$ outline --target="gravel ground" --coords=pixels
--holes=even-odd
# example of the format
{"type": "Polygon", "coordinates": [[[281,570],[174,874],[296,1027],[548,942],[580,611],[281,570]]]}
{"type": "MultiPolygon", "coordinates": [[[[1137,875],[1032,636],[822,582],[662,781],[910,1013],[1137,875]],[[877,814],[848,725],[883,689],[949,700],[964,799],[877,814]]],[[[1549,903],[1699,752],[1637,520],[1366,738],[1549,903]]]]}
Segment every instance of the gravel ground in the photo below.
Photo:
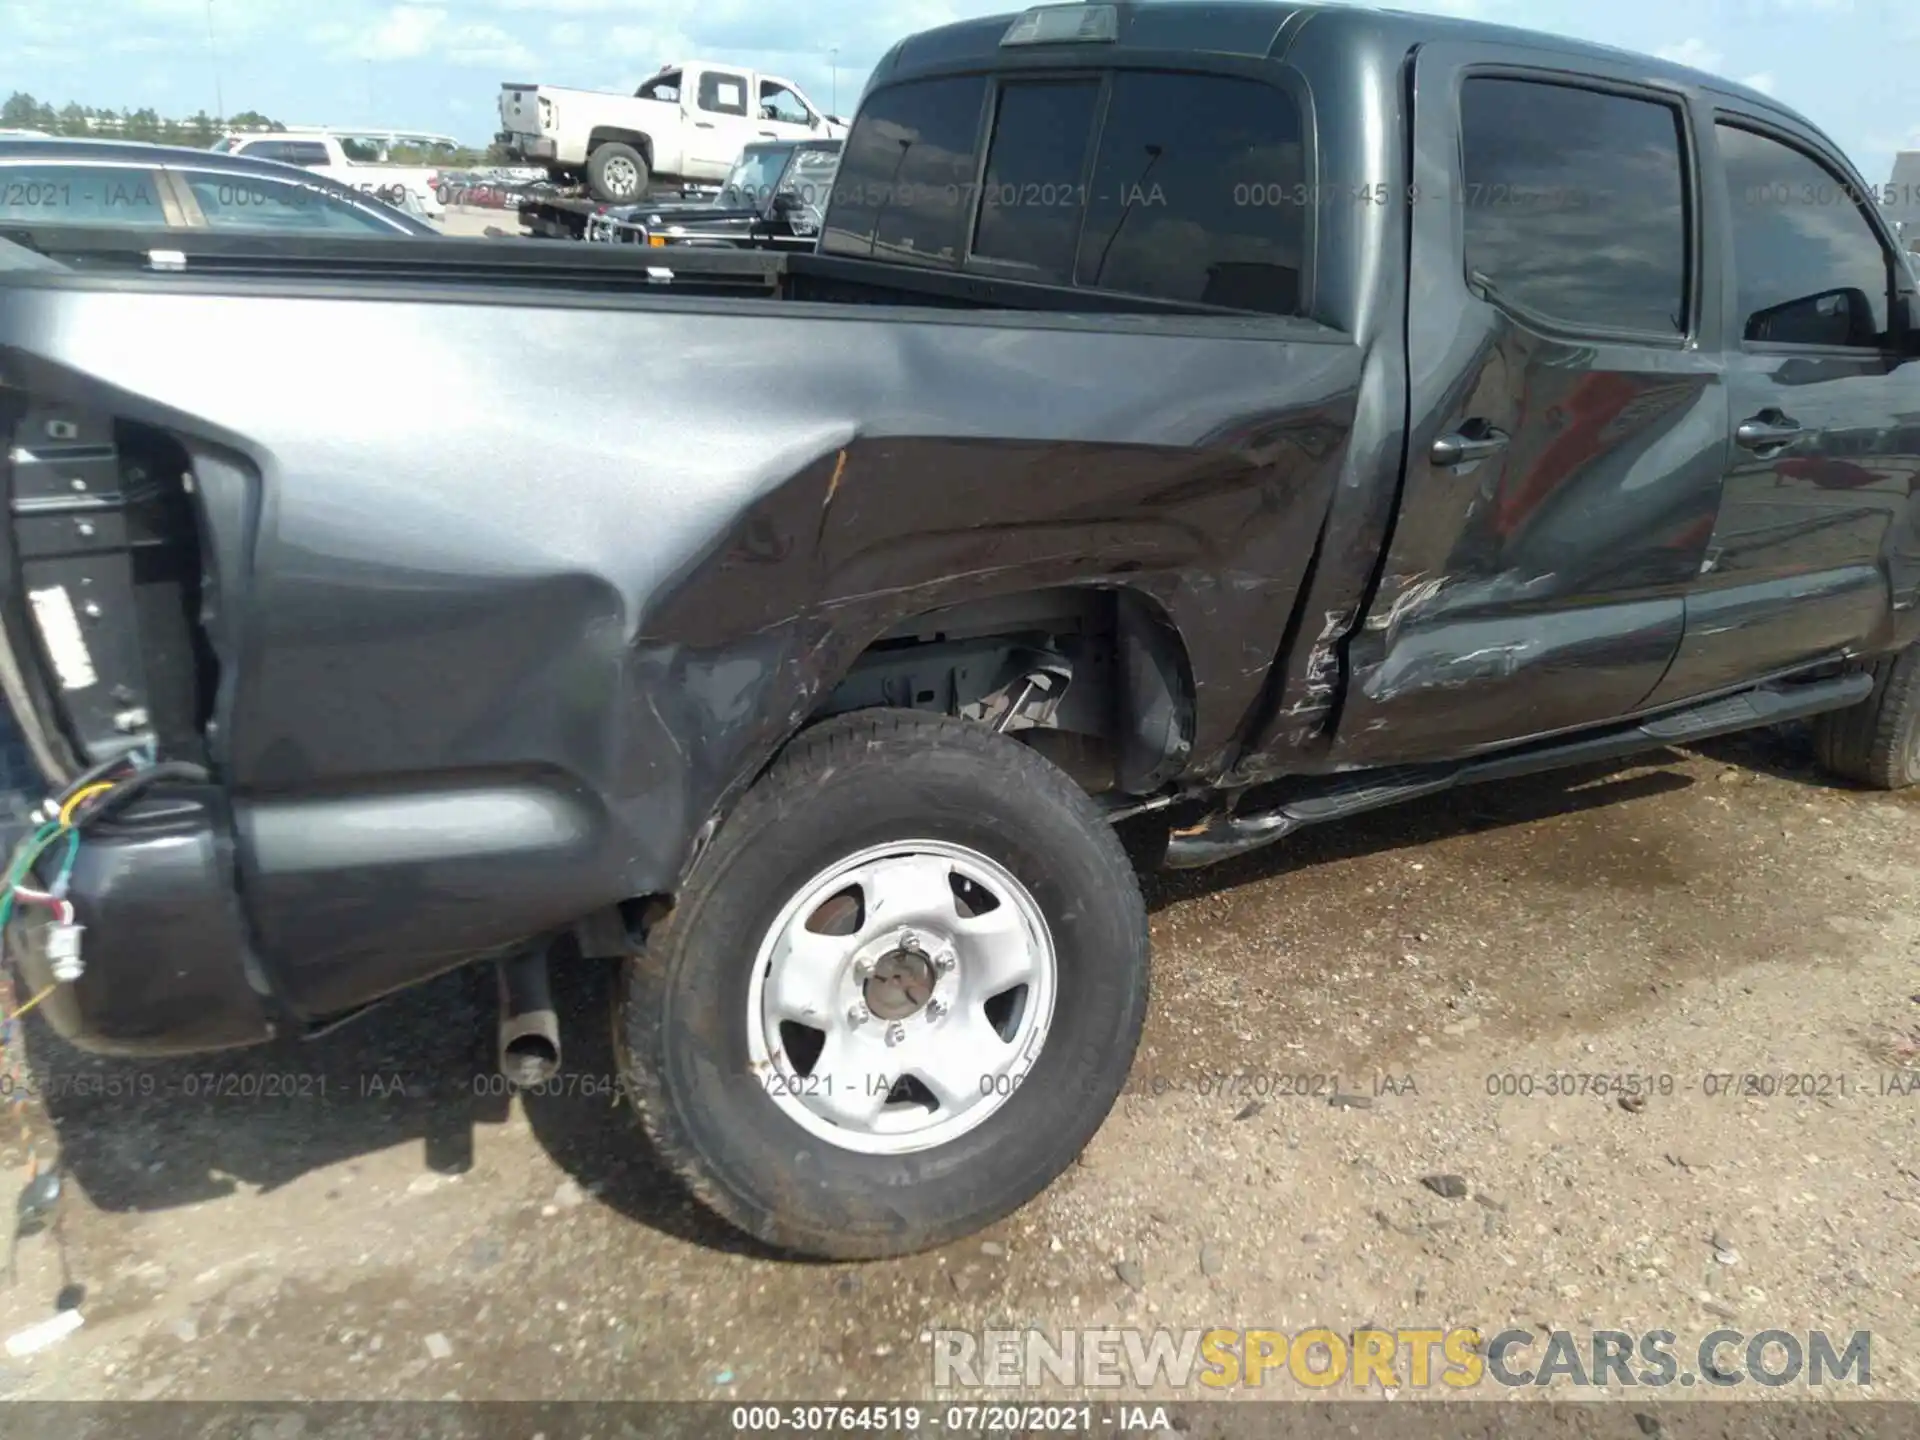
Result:
{"type": "Polygon", "coordinates": [[[319,1040],[230,1057],[144,1065],[79,1058],[29,1022],[28,1049],[44,1098],[0,1118],[0,1161],[17,1187],[29,1145],[57,1130],[70,1180],[59,1227],[19,1241],[18,1280],[0,1291],[0,1334],[13,1334],[78,1296],[85,1327],[37,1355],[0,1358],[0,1397],[115,1399],[874,1399],[931,1395],[930,1331],[1011,1325],[1271,1328],[1405,1326],[1558,1329],[1872,1331],[1872,1396],[1920,1399],[1920,1092],[1920,889],[1920,800],[1834,788],[1813,773],[1804,736],[1767,733],[1641,764],[1472,790],[1316,832],[1213,871],[1150,878],[1156,997],[1129,1091],[1082,1161],[1044,1196],[990,1232],[925,1257],[859,1266],[801,1264],[762,1253],[685,1201],[649,1160],[629,1115],[595,1090],[609,1070],[602,970],[564,977],[573,1094],[510,1102],[490,1092],[491,998],[481,976],[452,976],[319,1040]],[[1651,1076],[1644,1105],[1595,1092],[1548,1095],[1552,1076],[1651,1076]],[[1722,1076],[1814,1075],[1813,1093],[1715,1094],[1722,1076]]]}

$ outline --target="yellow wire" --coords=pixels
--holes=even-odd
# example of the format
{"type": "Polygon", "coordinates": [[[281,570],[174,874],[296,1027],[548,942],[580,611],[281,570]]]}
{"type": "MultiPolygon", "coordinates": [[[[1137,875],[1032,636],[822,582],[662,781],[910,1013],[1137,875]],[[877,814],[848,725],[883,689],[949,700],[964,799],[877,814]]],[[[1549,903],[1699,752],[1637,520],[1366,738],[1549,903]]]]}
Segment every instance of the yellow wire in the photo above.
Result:
{"type": "Polygon", "coordinates": [[[7,1017],[10,1021],[16,1020],[30,1011],[58,989],[58,984],[48,986],[33,997],[17,1010],[7,1017]]]}
{"type": "Polygon", "coordinates": [[[64,805],[59,814],[59,821],[63,828],[70,828],[72,817],[78,807],[93,796],[104,793],[114,788],[113,782],[102,782],[85,787],[64,805]]]}

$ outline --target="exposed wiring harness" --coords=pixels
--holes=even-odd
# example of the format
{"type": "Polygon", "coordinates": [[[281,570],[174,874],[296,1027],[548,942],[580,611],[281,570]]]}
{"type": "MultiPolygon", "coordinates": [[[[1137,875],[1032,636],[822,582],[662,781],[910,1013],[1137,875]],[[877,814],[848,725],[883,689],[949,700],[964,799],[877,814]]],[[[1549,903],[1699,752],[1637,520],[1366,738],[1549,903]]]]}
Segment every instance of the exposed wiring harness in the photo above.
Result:
{"type": "Polygon", "coordinates": [[[13,1022],[46,999],[62,983],[77,980],[83,971],[79,953],[81,931],[72,902],[67,898],[85,827],[119,815],[157,785],[170,781],[204,782],[209,776],[202,767],[180,762],[159,763],[151,745],[91,768],[42,808],[43,823],[17,845],[0,882],[0,960],[3,954],[17,906],[29,905],[52,910],[54,929],[47,942],[54,981],[12,1013],[0,1018],[0,1043],[4,1043],[13,1022]],[[44,890],[31,883],[41,859],[58,849],[61,853],[52,883],[44,890]]]}

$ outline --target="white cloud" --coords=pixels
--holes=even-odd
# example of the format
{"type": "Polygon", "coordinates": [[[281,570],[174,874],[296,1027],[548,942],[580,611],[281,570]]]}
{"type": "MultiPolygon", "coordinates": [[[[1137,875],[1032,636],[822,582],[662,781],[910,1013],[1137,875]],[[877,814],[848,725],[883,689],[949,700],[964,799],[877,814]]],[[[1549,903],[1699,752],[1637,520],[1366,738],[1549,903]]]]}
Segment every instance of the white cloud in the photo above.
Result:
{"type": "Polygon", "coordinates": [[[1760,92],[1771,95],[1777,94],[1777,78],[1772,71],[1763,71],[1742,78],[1740,83],[1760,92]]]}
{"type": "Polygon", "coordinates": [[[455,23],[444,7],[404,4],[391,7],[373,24],[354,24],[336,21],[315,28],[308,37],[337,59],[370,62],[433,61],[464,67],[524,68],[539,63],[537,53],[508,31],[490,22],[455,23]]]}
{"type": "Polygon", "coordinates": [[[1660,47],[1655,53],[1659,58],[1707,72],[1716,72],[1723,60],[1723,53],[1696,37],[1691,37],[1677,44],[1660,47]]]}
{"type": "Polygon", "coordinates": [[[395,6],[366,36],[359,49],[359,58],[371,60],[395,60],[416,58],[431,53],[437,36],[446,27],[447,13],[444,9],[407,5],[395,6]]]}

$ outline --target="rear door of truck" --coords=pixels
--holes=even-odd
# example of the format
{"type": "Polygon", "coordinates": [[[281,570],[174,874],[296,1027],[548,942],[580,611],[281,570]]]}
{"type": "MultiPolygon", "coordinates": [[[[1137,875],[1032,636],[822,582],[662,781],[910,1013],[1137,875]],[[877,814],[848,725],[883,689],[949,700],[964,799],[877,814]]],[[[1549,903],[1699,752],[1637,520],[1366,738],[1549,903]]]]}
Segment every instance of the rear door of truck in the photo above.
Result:
{"type": "Polygon", "coordinates": [[[1541,49],[1450,42],[1421,47],[1415,60],[1409,439],[1401,499],[1381,580],[1351,653],[1353,681],[1336,740],[1341,759],[1360,763],[1438,758],[1496,739],[1518,739],[1606,721],[1639,708],[1659,684],[1682,640],[1687,590],[1700,571],[1719,505],[1729,406],[1721,344],[1720,272],[1703,221],[1718,214],[1700,179],[1698,124],[1688,87],[1646,80],[1635,66],[1541,49]]]}
{"type": "Polygon", "coordinates": [[[688,68],[682,94],[686,176],[693,179],[724,180],[744,146],[760,137],[761,126],[755,118],[753,75],[749,72],[710,67],[688,68]]]}

